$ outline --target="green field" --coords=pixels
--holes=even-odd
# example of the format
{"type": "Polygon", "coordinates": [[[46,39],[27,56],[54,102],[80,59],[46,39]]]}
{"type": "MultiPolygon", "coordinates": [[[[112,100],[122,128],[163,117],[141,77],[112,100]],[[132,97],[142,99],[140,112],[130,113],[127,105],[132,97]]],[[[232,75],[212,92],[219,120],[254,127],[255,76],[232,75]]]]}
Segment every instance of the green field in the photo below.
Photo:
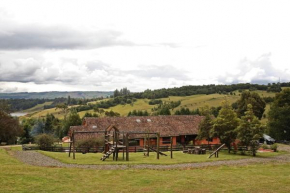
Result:
{"type": "Polygon", "coordinates": [[[55,193],[62,192],[135,192],[180,192],[184,193],[189,192],[286,192],[290,192],[290,164],[260,164],[244,166],[227,166],[209,167],[198,169],[191,169],[187,168],[183,169],[161,170],[138,169],[118,170],[94,170],[88,169],[66,168],[38,167],[24,164],[13,158],[4,150],[0,148],[0,181],[1,193],[20,192],[26,193],[35,192],[51,192],[55,193]]]}
{"type": "MultiPolygon", "coordinates": [[[[179,109],[183,107],[192,110],[202,107],[206,105],[210,106],[211,107],[215,107],[220,106],[222,101],[226,99],[231,103],[235,102],[240,98],[239,94],[241,94],[239,92],[235,92],[236,95],[211,94],[209,95],[202,94],[202,95],[180,96],[171,96],[167,98],[161,98],[162,101],[170,102],[171,101],[181,101],[181,105],[175,109],[174,110],[174,111],[179,109]]],[[[118,105],[114,107],[110,108],[110,110],[112,110],[121,114],[121,116],[126,116],[130,111],[137,110],[147,110],[150,114],[152,107],[153,109],[154,105],[148,105],[149,99],[138,99],[134,104],[133,106],[129,105],[130,104],[122,105],[118,105]]],[[[254,91],[257,92],[260,96],[265,97],[269,97],[267,96],[274,97],[276,93],[269,93],[265,91],[254,91]]]]}
{"type": "MultiPolygon", "coordinates": [[[[171,96],[167,98],[162,98],[160,99],[167,102],[174,101],[181,101],[181,105],[175,109],[171,112],[172,114],[177,110],[183,107],[192,110],[208,105],[211,107],[215,107],[220,106],[222,101],[226,99],[231,103],[237,101],[240,97],[240,93],[236,91],[235,95],[213,94],[208,95],[202,94],[203,95],[180,96],[171,96]]],[[[122,105],[118,105],[104,110],[107,111],[113,110],[112,111],[120,113],[121,116],[127,116],[130,111],[137,110],[146,110],[150,113],[152,112],[151,110],[155,105],[149,105],[149,99],[138,99],[133,105],[129,104],[122,105]]],[[[31,117],[37,118],[46,116],[47,113],[52,113],[55,117],[63,119],[65,113],[59,109],[55,111],[55,107],[51,109],[41,110],[31,115],[31,117]]],[[[262,97],[268,97],[266,96],[274,97],[276,93],[269,93],[265,91],[255,91],[262,97]]],[[[93,113],[93,110],[79,112],[80,117],[83,117],[87,111],[88,112],[93,113]]],[[[36,109],[41,107],[34,107],[31,109],[36,109]]],[[[92,103],[96,103],[101,101],[97,101],[95,102],[89,102],[92,103]]],[[[107,98],[102,100],[108,100],[107,98]]],[[[269,109],[269,107],[266,108],[269,109]]]]}
{"type": "Polygon", "coordinates": [[[32,113],[44,110],[44,106],[46,105],[50,105],[54,102],[46,102],[42,104],[39,104],[29,109],[25,110],[24,111],[24,112],[31,113],[32,113]]]}
{"type": "Polygon", "coordinates": [[[49,113],[49,114],[53,114],[56,118],[58,118],[62,119],[64,117],[64,113],[63,110],[59,109],[52,108],[50,109],[46,109],[32,114],[31,117],[35,118],[44,117],[49,113]]]}
{"type": "MultiPolygon", "coordinates": [[[[154,164],[158,165],[159,164],[166,165],[170,164],[189,163],[195,163],[208,162],[220,160],[235,160],[239,159],[252,158],[252,156],[248,155],[242,155],[238,153],[236,154],[228,154],[226,150],[219,153],[219,158],[213,158],[208,159],[209,154],[204,155],[188,154],[183,153],[179,151],[173,153],[173,159],[170,158],[170,152],[164,152],[169,156],[164,156],[160,155],[160,160],[156,159],[156,153],[151,152],[149,157],[145,156],[142,152],[132,153],[129,154],[130,161],[126,161],[122,159],[122,153],[119,153],[119,161],[112,161],[112,156],[104,161],[99,160],[103,154],[99,153],[90,153],[88,154],[76,153],[76,159],[72,159],[72,156],[68,158],[68,153],[53,152],[43,151],[38,151],[41,153],[65,163],[74,164],[88,164],[105,165],[109,164],[124,165],[131,164],[129,165],[144,164],[154,164]]],[[[285,154],[285,152],[270,152],[266,153],[258,153],[256,157],[259,158],[263,158],[275,156],[285,154]]]]}

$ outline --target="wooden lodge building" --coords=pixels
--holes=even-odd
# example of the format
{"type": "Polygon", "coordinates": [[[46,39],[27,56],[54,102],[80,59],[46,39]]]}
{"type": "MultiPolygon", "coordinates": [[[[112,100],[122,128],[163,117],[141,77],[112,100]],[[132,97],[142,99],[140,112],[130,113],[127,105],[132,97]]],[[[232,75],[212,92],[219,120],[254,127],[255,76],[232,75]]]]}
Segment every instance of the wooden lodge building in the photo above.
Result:
{"type": "MultiPolygon", "coordinates": [[[[73,131],[103,131],[111,125],[113,125],[119,129],[120,133],[133,132],[160,132],[160,141],[159,145],[162,146],[170,145],[170,139],[172,136],[172,142],[174,146],[178,144],[183,145],[187,145],[191,140],[193,145],[210,144],[220,144],[219,140],[215,138],[208,142],[206,139],[202,140],[198,140],[196,139],[198,132],[198,127],[200,123],[204,117],[195,115],[174,115],[170,116],[145,116],[123,117],[89,117],[85,118],[81,126],[71,126],[69,133],[70,136],[73,131]]],[[[137,146],[144,146],[145,136],[140,134],[131,136],[131,140],[136,141],[133,143],[137,146]]],[[[150,144],[155,145],[157,142],[156,137],[152,136],[150,138],[150,144]]],[[[83,135],[79,135],[80,137],[76,136],[76,140],[86,137],[83,135]]]]}

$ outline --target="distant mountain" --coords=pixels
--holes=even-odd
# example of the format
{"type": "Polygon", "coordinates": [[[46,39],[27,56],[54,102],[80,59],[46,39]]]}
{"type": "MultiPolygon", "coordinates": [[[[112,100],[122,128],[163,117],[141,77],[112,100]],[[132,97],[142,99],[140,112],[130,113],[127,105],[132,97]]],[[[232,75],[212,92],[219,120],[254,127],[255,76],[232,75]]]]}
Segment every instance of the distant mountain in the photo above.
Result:
{"type": "Polygon", "coordinates": [[[43,99],[41,98],[47,99],[51,99],[63,97],[67,98],[69,96],[72,98],[86,98],[86,99],[102,97],[106,98],[108,96],[113,95],[113,92],[111,91],[75,91],[69,92],[71,91],[63,92],[59,92],[54,91],[50,92],[31,92],[11,93],[0,93],[0,99],[43,99]]]}

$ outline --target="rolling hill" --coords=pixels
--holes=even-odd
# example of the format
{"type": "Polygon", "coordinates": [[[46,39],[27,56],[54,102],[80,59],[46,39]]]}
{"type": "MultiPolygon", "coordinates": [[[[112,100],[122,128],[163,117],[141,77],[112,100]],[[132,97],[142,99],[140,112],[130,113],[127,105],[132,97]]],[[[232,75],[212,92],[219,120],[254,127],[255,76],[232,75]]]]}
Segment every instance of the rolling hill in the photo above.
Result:
{"type": "MultiPolygon", "coordinates": [[[[231,95],[221,94],[211,94],[207,95],[205,94],[186,96],[172,96],[165,98],[161,98],[162,101],[181,101],[181,105],[176,108],[171,112],[172,114],[177,110],[183,107],[192,110],[208,105],[214,107],[220,106],[221,102],[226,98],[232,103],[238,100],[240,96],[238,90],[231,95]]],[[[157,105],[149,105],[149,99],[137,99],[133,104],[129,104],[119,105],[112,107],[108,109],[103,110],[108,111],[112,110],[112,111],[120,113],[121,116],[127,116],[130,111],[137,110],[146,110],[150,113],[152,112],[151,109],[157,105]]],[[[47,113],[52,113],[56,117],[61,119],[64,117],[64,113],[62,110],[53,108],[49,109],[42,110],[36,111],[37,107],[34,107],[25,112],[29,113],[27,117],[39,118],[40,117],[45,117],[47,113]]],[[[271,93],[264,91],[255,91],[262,97],[274,97],[276,93],[271,93]]],[[[87,111],[88,112],[93,113],[93,110],[83,111],[79,112],[80,117],[83,117],[87,111]]],[[[267,103],[266,111],[270,110],[269,109],[269,105],[267,103]]],[[[107,100],[106,98],[102,100],[107,100]]],[[[89,103],[94,103],[93,101],[89,103]]]]}

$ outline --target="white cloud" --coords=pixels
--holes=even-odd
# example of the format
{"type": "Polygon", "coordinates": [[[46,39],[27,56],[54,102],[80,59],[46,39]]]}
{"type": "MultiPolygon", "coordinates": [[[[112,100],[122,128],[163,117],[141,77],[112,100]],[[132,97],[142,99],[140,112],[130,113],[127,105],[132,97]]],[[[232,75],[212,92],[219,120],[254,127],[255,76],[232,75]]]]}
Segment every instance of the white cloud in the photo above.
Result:
{"type": "Polygon", "coordinates": [[[274,82],[278,82],[281,78],[284,82],[290,81],[290,74],[288,70],[286,69],[282,70],[274,67],[270,59],[271,59],[271,55],[270,53],[268,54],[264,54],[259,57],[255,60],[250,60],[246,58],[241,61],[237,67],[236,71],[234,73],[228,72],[223,76],[219,76],[218,79],[219,82],[228,84],[233,83],[254,83],[265,84],[274,82]]]}
{"type": "Polygon", "coordinates": [[[290,48],[289,1],[248,0],[236,1],[223,0],[219,1],[187,0],[181,2],[176,0],[144,1],[127,0],[121,1],[79,1],[61,0],[56,4],[52,1],[28,1],[2,0],[0,11],[0,80],[2,82],[0,92],[26,90],[30,91],[51,90],[112,90],[126,86],[133,91],[141,91],[148,88],[152,89],[193,84],[207,84],[249,82],[265,83],[277,81],[280,77],[282,81],[289,81],[289,73],[290,57],[288,57],[290,48]],[[259,57],[265,53],[272,53],[259,57]]]}

